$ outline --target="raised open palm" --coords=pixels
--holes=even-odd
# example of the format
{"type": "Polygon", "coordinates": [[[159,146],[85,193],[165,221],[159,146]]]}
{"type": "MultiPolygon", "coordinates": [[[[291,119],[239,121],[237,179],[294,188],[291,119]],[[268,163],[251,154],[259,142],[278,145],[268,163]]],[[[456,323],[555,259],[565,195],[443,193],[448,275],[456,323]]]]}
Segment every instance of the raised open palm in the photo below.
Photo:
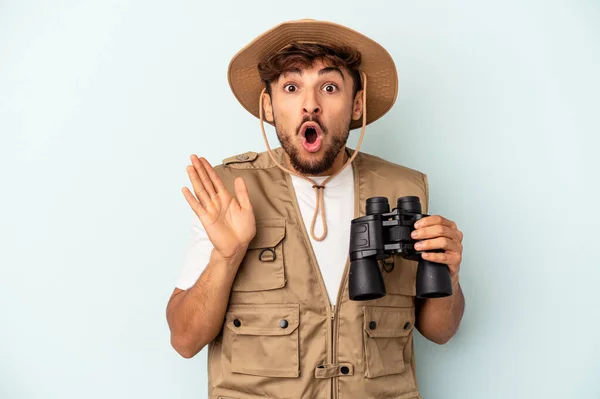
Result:
{"type": "Polygon", "coordinates": [[[186,169],[194,190],[195,197],[186,186],[182,190],[185,198],[202,223],[215,249],[224,257],[229,258],[243,253],[256,233],[256,226],[254,214],[245,183],[240,176],[234,182],[235,193],[238,199],[237,201],[225,187],[219,177],[206,159],[191,155],[192,165],[188,165],[186,169]]]}

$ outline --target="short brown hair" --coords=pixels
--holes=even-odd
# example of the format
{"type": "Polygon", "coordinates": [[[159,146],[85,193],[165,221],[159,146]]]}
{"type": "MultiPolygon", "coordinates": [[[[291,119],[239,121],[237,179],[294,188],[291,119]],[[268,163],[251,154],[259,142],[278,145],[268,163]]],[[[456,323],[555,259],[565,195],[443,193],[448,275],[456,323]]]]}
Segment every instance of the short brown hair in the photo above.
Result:
{"type": "Polygon", "coordinates": [[[261,78],[265,84],[269,94],[271,94],[271,82],[277,80],[281,74],[295,69],[311,67],[315,61],[321,61],[328,66],[347,69],[353,80],[353,98],[361,88],[361,81],[359,69],[361,62],[361,55],[359,51],[349,46],[337,46],[312,43],[302,43],[294,42],[281,50],[262,59],[258,65],[258,70],[261,78]]]}

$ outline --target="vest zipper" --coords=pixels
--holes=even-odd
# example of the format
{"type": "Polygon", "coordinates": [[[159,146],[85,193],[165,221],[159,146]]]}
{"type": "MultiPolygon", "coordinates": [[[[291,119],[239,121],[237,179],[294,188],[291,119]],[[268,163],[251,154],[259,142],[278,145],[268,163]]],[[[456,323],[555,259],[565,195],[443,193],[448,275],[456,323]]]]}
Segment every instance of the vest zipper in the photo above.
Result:
{"type": "MultiPolygon", "coordinates": [[[[285,173],[285,177],[288,188],[290,194],[291,202],[295,210],[297,223],[302,227],[302,234],[304,238],[305,245],[307,249],[315,275],[316,275],[324,298],[329,308],[325,307],[326,310],[330,312],[329,318],[331,322],[327,327],[330,340],[328,343],[327,354],[327,363],[332,364],[334,359],[332,346],[334,338],[333,328],[335,316],[334,317],[335,305],[331,304],[321,271],[314,252],[307,229],[304,223],[299,207],[296,196],[296,192],[293,186],[289,173],[285,173]]],[[[333,392],[334,392],[333,385],[333,377],[330,384],[331,386],[329,399],[334,399],[333,392]]]]}
{"type": "MultiPolygon", "coordinates": [[[[337,363],[338,357],[338,347],[337,343],[339,339],[338,323],[335,319],[336,315],[335,313],[336,309],[336,305],[332,305],[332,314],[331,318],[332,322],[332,351],[333,363],[337,363]]],[[[342,280],[338,291],[337,304],[342,302],[342,294],[344,291],[347,282],[346,279],[347,273],[348,275],[349,260],[347,260],[342,280]]],[[[338,387],[339,382],[337,378],[332,378],[332,399],[337,399],[338,397],[337,393],[339,388],[338,387]]]]}
{"type": "MultiPolygon", "coordinates": [[[[331,304],[331,342],[332,362],[330,363],[334,364],[335,362],[335,347],[336,349],[335,340],[335,332],[336,334],[335,327],[335,315],[336,305],[331,304]]],[[[332,377],[330,387],[331,385],[331,397],[332,399],[336,398],[335,391],[335,384],[334,377],[333,379],[332,377]]]]}
{"type": "MultiPolygon", "coordinates": [[[[342,280],[339,287],[336,301],[336,305],[332,305],[332,314],[331,318],[332,322],[332,351],[333,363],[337,363],[338,357],[338,347],[337,343],[339,339],[338,323],[335,317],[336,306],[342,302],[342,296],[348,282],[347,280],[349,271],[350,261],[349,253],[348,255],[344,269],[342,280]]],[[[352,165],[354,176],[354,218],[360,217],[360,189],[358,184],[359,178],[358,168],[353,161],[352,165]]],[[[339,382],[338,378],[332,378],[332,399],[337,399],[339,390],[338,386],[339,382]]]]}
{"type": "MultiPolygon", "coordinates": [[[[308,231],[304,223],[300,209],[296,197],[296,193],[290,175],[286,172],[285,177],[289,192],[290,192],[291,202],[295,210],[297,222],[302,228],[302,233],[304,237],[306,247],[313,264],[314,273],[318,276],[318,281],[325,299],[330,306],[329,310],[331,322],[329,326],[330,340],[330,345],[328,352],[328,363],[333,364],[337,359],[337,346],[336,344],[337,332],[335,316],[336,309],[336,305],[331,304],[321,271],[315,255],[308,235],[308,231]]],[[[354,179],[354,206],[355,210],[354,214],[354,218],[358,217],[360,213],[359,208],[359,199],[358,168],[355,161],[350,165],[353,169],[354,179]]],[[[349,256],[348,256],[341,284],[339,289],[336,303],[341,303],[342,292],[345,287],[347,274],[349,269],[349,256]]],[[[331,378],[331,382],[330,399],[337,399],[337,378],[331,378]]]]}

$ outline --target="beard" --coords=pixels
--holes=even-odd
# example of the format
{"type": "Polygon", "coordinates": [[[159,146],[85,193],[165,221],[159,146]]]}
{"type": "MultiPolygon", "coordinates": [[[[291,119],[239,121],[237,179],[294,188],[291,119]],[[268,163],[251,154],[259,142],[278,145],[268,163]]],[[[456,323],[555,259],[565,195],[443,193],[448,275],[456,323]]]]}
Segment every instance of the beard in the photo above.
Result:
{"type": "MultiPolygon", "coordinates": [[[[295,170],[304,175],[319,175],[330,169],[333,165],[338,155],[344,148],[348,138],[350,129],[350,121],[346,124],[347,128],[341,127],[336,131],[331,134],[332,142],[324,148],[324,152],[320,159],[314,160],[308,160],[302,159],[299,148],[293,144],[292,139],[293,137],[285,133],[277,123],[275,118],[274,123],[277,136],[282,147],[289,157],[291,164],[295,170]]],[[[304,117],[300,124],[296,130],[296,136],[298,136],[302,125],[309,121],[317,123],[321,129],[323,137],[322,140],[327,136],[329,136],[329,132],[317,117],[304,117]]]]}

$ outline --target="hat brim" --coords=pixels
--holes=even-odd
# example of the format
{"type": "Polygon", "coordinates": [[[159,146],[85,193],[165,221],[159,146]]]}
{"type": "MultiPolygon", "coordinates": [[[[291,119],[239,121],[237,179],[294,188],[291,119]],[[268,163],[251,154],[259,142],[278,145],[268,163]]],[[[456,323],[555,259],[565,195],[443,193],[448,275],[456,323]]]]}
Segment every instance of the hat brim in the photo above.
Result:
{"type": "MultiPolygon", "coordinates": [[[[398,89],[398,80],[395,64],[391,56],[380,44],[360,33],[344,26],[327,21],[305,20],[299,20],[282,23],[262,34],[234,55],[228,67],[228,79],[232,92],[245,109],[258,118],[259,114],[259,96],[264,86],[258,72],[258,64],[264,56],[277,52],[294,41],[351,46],[360,52],[362,60],[360,70],[367,75],[367,124],[374,122],[390,110],[396,100],[398,89]]],[[[354,129],[362,127],[362,119],[352,121],[350,128],[354,129]]]]}

